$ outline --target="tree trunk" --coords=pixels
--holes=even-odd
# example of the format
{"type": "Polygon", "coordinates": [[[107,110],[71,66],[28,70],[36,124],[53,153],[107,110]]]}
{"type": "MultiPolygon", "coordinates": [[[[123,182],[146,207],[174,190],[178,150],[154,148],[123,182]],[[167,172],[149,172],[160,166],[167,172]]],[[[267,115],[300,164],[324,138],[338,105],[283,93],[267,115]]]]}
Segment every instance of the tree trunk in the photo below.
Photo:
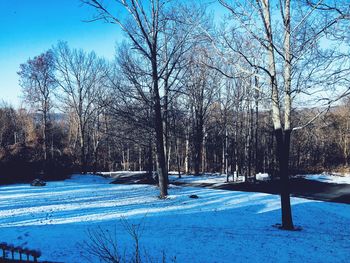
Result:
{"type": "Polygon", "coordinates": [[[187,128],[186,133],[185,151],[185,158],[184,163],[185,169],[184,169],[186,174],[189,174],[189,128],[187,128]]]}
{"type": "Polygon", "coordinates": [[[157,161],[159,166],[158,173],[160,192],[160,197],[164,198],[169,194],[167,189],[168,185],[168,176],[166,164],[166,159],[164,149],[163,124],[161,111],[161,107],[159,91],[158,82],[158,76],[156,60],[157,55],[154,54],[152,62],[153,91],[154,101],[155,125],[157,152],[157,161]]]}
{"type": "Polygon", "coordinates": [[[180,160],[179,145],[179,139],[177,138],[175,138],[175,144],[176,158],[178,173],[178,177],[181,178],[180,160]]]}
{"type": "Polygon", "coordinates": [[[229,179],[229,173],[228,156],[228,130],[226,124],[225,126],[225,140],[224,155],[225,155],[224,158],[224,163],[226,176],[226,180],[228,183],[229,179]]]}
{"type": "Polygon", "coordinates": [[[201,118],[197,116],[195,121],[196,123],[195,131],[196,131],[194,138],[194,170],[195,176],[198,176],[200,173],[200,168],[202,159],[203,137],[203,123],[201,118]]]}
{"type": "Polygon", "coordinates": [[[47,144],[47,136],[48,138],[47,133],[48,128],[47,125],[47,113],[45,110],[43,113],[43,149],[44,165],[44,167],[47,160],[47,154],[48,150],[46,149],[48,149],[47,144]]]}
{"type": "Polygon", "coordinates": [[[289,156],[290,142],[291,130],[288,130],[283,133],[282,129],[276,129],[275,133],[277,145],[277,152],[279,167],[280,184],[281,194],[282,222],[282,228],[288,230],[295,229],[293,224],[291,208],[290,199],[289,176],[288,172],[289,168],[289,156]]]}
{"type": "Polygon", "coordinates": [[[255,147],[254,145],[255,151],[254,149],[255,156],[254,154],[255,162],[255,181],[256,179],[256,173],[260,172],[259,171],[259,163],[258,159],[261,159],[258,157],[260,157],[258,153],[258,144],[259,126],[259,84],[258,86],[259,81],[257,76],[255,76],[255,99],[255,147]]]}
{"type": "Polygon", "coordinates": [[[124,148],[123,147],[122,154],[122,161],[123,171],[126,171],[126,161],[124,148]]]}
{"type": "Polygon", "coordinates": [[[292,215],[291,210],[289,187],[288,165],[289,157],[290,138],[291,130],[290,126],[291,100],[290,92],[291,82],[291,68],[290,35],[290,0],[285,0],[284,5],[283,19],[285,28],[284,51],[285,58],[284,73],[284,83],[285,115],[284,135],[282,126],[280,106],[280,100],[278,86],[276,76],[276,64],[274,52],[274,48],[273,33],[271,23],[270,5],[269,0],[265,0],[261,2],[263,10],[261,14],[264,22],[266,37],[268,42],[267,49],[269,70],[271,91],[272,108],[272,117],[277,145],[277,156],[279,168],[281,197],[282,221],[282,228],[289,230],[293,229],[292,215]]]}
{"type": "Polygon", "coordinates": [[[168,142],[167,151],[168,152],[167,155],[167,170],[169,171],[171,167],[170,168],[171,160],[171,149],[172,151],[171,146],[172,146],[171,142],[168,142]]]}
{"type": "Polygon", "coordinates": [[[225,174],[225,139],[223,139],[222,148],[221,164],[221,174],[225,174]]]}
{"type": "Polygon", "coordinates": [[[234,151],[233,149],[234,154],[235,170],[234,176],[233,177],[233,181],[236,181],[238,179],[239,173],[239,169],[238,150],[238,116],[238,111],[237,109],[236,114],[237,116],[235,120],[235,124],[234,139],[234,151]]]}
{"type": "Polygon", "coordinates": [[[87,171],[86,157],[85,146],[84,129],[81,124],[80,129],[80,157],[81,167],[81,171],[84,175],[87,171]]]}
{"type": "Polygon", "coordinates": [[[139,165],[138,163],[139,167],[138,166],[139,169],[137,170],[142,171],[142,149],[140,145],[139,146],[139,165]]]}
{"type": "MultiPolygon", "coordinates": [[[[283,152],[281,152],[279,163],[281,183],[281,196],[282,218],[282,228],[285,229],[290,230],[294,229],[294,227],[292,219],[292,215],[290,199],[289,178],[289,162],[290,148],[291,130],[292,132],[291,123],[291,105],[292,101],[291,94],[291,48],[290,41],[291,36],[290,5],[290,0],[285,0],[284,13],[284,17],[283,17],[285,29],[284,40],[284,56],[285,60],[284,71],[284,89],[285,111],[284,119],[285,123],[284,128],[283,152]]],[[[283,139],[283,134],[282,130],[278,133],[280,133],[283,139]]]]}
{"type": "Polygon", "coordinates": [[[45,110],[43,112],[43,158],[42,171],[45,175],[46,173],[47,165],[48,145],[47,141],[48,135],[47,118],[47,114],[46,107],[45,110]]]}
{"type": "Polygon", "coordinates": [[[149,139],[148,152],[148,174],[149,178],[152,178],[153,174],[153,157],[152,142],[151,135],[149,139]]]}
{"type": "Polygon", "coordinates": [[[206,146],[206,140],[205,129],[204,129],[202,142],[201,145],[202,149],[201,160],[201,169],[202,175],[206,170],[206,159],[207,155],[206,146]]]}
{"type": "Polygon", "coordinates": [[[126,163],[127,161],[126,167],[126,171],[129,171],[130,169],[130,151],[129,144],[127,144],[127,156],[126,163]]]}

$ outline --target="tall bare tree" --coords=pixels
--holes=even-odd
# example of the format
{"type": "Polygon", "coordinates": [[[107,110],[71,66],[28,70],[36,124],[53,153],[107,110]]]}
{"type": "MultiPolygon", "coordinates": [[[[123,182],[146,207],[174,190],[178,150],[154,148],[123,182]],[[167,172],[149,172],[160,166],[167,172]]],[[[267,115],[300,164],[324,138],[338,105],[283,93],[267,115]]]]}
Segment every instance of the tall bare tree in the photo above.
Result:
{"type": "Polygon", "coordinates": [[[149,93],[151,96],[151,105],[154,115],[153,119],[156,141],[158,171],[160,191],[160,197],[164,198],[167,194],[168,175],[165,148],[166,144],[164,139],[165,129],[163,119],[167,114],[167,104],[164,109],[162,106],[162,94],[167,95],[173,79],[169,75],[174,75],[174,71],[184,54],[188,50],[185,46],[190,35],[191,31],[190,23],[179,23],[179,16],[176,15],[180,7],[176,9],[172,7],[169,1],[161,0],[150,0],[146,1],[134,0],[121,0],[111,1],[108,7],[102,1],[96,0],[83,0],[82,2],[96,9],[98,13],[97,17],[92,20],[103,20],[107,22],[117,24],[126,34],[128,41],[135,55],[135,50],[139,59],[144,61],[144,66],[140,70],[146,73],[150,78],[149,93]],[[125,20],[121,19],[121,15],[117,10],[122,7],[123,13],[127,15],[125,20]],[[180,24],[188,27],[181,27],[180,24]]]}
{"type": "Polygon", "coordinates": [[[41,120],[43,148],[43,158],[46,162],[48,154],[48,146],[49,114],[52,107],[52,96],[53,90],[56,86],[55,78],[54,59],[52,51],[50,50],[27,61],[26,63],[20,65],[20,70],[17,75],[19,75],[25,102],[29,104],[34,111],[35,115],[38,111],[41,116],[41,120]]]}
{"type": "Polygon", "coordinates": [[[270,0],[244,1],[234,1],[218,0],[229,11],[234,19],[236,27],[236,33],[247,33],[255,44],[262,48],[263,61],[258,62],[239,47],[232,45],[232,50],[248,63],[252,68],[252,73],[256,69],[266,76],[259,79],[265,82],[270,88],[272,121],[274,128],[277,145],[277,153],[281,183],[282,229],[294,229],[292,218],[289,193],[289,171],[288,167],[291,135],[293,129],[292,124],[292,104],[296,94],[315,93],[305,90],[313,84],[312,79],[325,73],[324,68],[332,68],[331,64],[333,60],[326,59],[320,48],[320,41],[328,30],[332,28],[341,18],[341,14],[335,14],[322,21],[318,19],[308,19],[314,15],[319,18],[314,12],[322,1],[307,7],[301,2],[287,0],[279,1],[277,6],[272,5],[270,0]],[[298,12],[291,13],[292,5],[298,12]],[[297,78],[298,73],[306,78],[297,78]],[[304,80],[300,86],[300,79],[304,80]]]}
{"type": "Polygon", "coordinates": [[[55,67],[57,72],[56,79],[60,89],[57,95],[59,99],[68,112],[72,112],[77,125],[78,138],[80,149],[80,163],[82,168],[82,172],[86,173],[87,163],[87,156],[88,128],[89,122],[96,120],[95,116],[99,111],[99,99],[103,97],[104,89],[108,81],[108,68],[104,60],[98,58],[94,52],[87,53],[82,50],[70,49],[66,42],[61,42],[54,48],[55,56],[55,67]]]}
{"type": "Polygon", "coordinates": [[[199,175],[202,166],[202,171],[205,170],[204,164],[205,160],[204,152],[205,146],[205,127],[211,107],[214,103],[214,99],[220,86],[220,81],[218,77],[218,72],[212,70],[205,65],[205,60],[207,59],[207,55],[203,55],[206,51],[200,48],[195,51],[196,55],[191,56],[186,83],[187,83],[186,92],[188,96],[188,105],[192,113],[191,119],[193,123],[193,155],[194,171],[195,175],[199,175]]]}

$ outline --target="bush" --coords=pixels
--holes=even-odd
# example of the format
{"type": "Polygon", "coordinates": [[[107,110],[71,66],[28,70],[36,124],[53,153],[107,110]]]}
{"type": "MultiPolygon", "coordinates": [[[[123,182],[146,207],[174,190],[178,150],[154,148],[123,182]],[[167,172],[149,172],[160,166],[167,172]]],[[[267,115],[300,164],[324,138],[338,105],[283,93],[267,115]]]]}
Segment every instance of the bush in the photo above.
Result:
{"type": "MultiPolygon", "coordinates": [[[[142,223],[136,224],[131,224],[126,218],[122,218],[121,221],[124,229],[133,240],[133,247],[131,251],[125,250],[122,254],[121,248],[118,243],[117,236],[117,232],[115,227],[113,231],[104,230],[100,227],[96,227],[98,228],[93,230],[88,230],[88,240],[84,242],[82,248],[86,253],[86,259],[91,261],[91,257],[98,257],[102,262],[111,263],[150,263],[159,262],[166,263],[166,256],[164,252],[162,254],[162,258],[159,260],[154,260],[144,248],[141,252],[141,242],[140,244],[141,237],[144,227],[142,223]]],[[[176,262],[175,256],[170,262],[176,262]]]]}

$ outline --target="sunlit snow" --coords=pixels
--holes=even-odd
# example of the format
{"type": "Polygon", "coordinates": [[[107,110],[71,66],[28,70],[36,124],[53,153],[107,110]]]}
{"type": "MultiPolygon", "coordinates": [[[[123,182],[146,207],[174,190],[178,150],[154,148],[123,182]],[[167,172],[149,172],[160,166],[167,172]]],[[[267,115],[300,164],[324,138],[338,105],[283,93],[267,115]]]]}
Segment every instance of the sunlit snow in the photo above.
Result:
{"type": "MultiPolygon", "coordinates": [[[[159,190],[155,186],[141,185],[120,185],[108,184],[112,180],[91,176],[74,176],[69,180],[58,182],[50,182],[44,187],[31,187],[27,185],[0,186],[0,224],[1,242],[5,242],[41,250],[43,255],[40,259],[64,262],[84,262],[81,257],[87,254],[82,243],[87,240],[87,231],[99,227],[106,229],[117,228],[117,239],[123,249],[129,250],[133,245],[119,218],[124,217],[133,224],[143,223],[144,227],[141,238],[141,246],[153,257],[161,261],[162,250],[170,260],[176,255],[176,262],[347,262],[350,255],[350,205],[320,202],[297,198],[292,198],[295,224],[303,227],[302,231],[283,231],[271,226],[280,222],[280,205],[279,196],[260,193],[249,193],[189,187],[170,186],[168,199],[162,200],[158,199],[159,190]],[[197,195],[199,199],[190,199],[189,195],[197,195]]],[[[92,262],[99,262],[98,259],[91,258],[92,262]]]]}

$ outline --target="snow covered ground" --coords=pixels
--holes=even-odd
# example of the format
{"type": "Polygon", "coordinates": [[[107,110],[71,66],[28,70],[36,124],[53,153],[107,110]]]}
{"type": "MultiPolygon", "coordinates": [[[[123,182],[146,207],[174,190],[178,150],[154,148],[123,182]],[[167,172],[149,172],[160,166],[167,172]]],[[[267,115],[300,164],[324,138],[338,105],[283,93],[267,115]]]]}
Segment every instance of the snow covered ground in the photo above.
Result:
{"type": "MultiPolygon", "coordinates": [[[[173,182],[195,183],[207,183],[220,185],[221,184],[226,183],[226,175],[224,174],[220,174],[216,173],[212,174],[202,174],[199,176],[190,175],[182,174],[180,179],[177,173],[170,173],[169,178],[170,181],[173,182]]],[[[232,181],[232,175],[229,180],[232,181]]]]}
{"type": "MultiPolygon", "coordinates": [[[[182,178],[178,178],[178,174],[173,172],[169,177],[171,181],[175,182],[196,183],[208,183],[218,185],[226,183],[226,175],[217,173],[213,174],[204,174],[199,176],[189,175],[182,175],[182,178]]],[[[308,180],[312,180],[321,182],[337,184],[350,184],[350,174],[341,175],[337,174],[332,174],[325,173],[321,174],[317,174],[301,175],[297,176],[298,177],[304,178],[308,180]]],[[[256,175],[258,180],[262,181],[270,179],[269,178],[268,174],[264,173],[260,173],[256,175]]],[[[230,176],[229,180],[232,181],[232,176],[230,176]]]]}
{"type": "MultiPolygon", "coordinates": [[[[71,179],[59,182],[50,182],[44,187],[31,187],[27,185],[0,186],[0,242],[6,242],[41,250],[43,254],[41,259],[65,262],[88,262],[82,257],[86,254],[83,243],[87,240],[87,231],[99,228],[107,230],[117,229],[117,238],[122,250],[128,246],[132,246],[130,238],[123,227],[120,217],[126,217],[131,224],[143,223],[144,227],[141,237],[141,245],[157,262],[161,262],[161,254],[164,250],[169,260],[175,256],[177,262],[349,262],[350,252],[350,205],[320,202],[299,198],[292,198],[293,210],[295,224],[302,227],[303,231],[281,231],[271,225],[280,222],[279,196],[257,193],[236,192],[199,188],[171,186],[169,200],[158,200],[158,191],[157,187],[146,185],[118,185],[108,184],[111,180],[92,176],[75,176],[71,179]],[[192,200],[188,195],[195,195],[200,197],[192,200]]],[[[100,262],[95,258],[91,258],[91,262],[100,262]]]]}
{"type": "Polygon", "coordinates": [[[322,174],[318,174],[304,175],[300,176],[302,177],[309,180],[313,180],[321,182],[337,184],[350,184],[350,176],[349,174],[343,175],[332,175],[324,173],[322,174]]]}

